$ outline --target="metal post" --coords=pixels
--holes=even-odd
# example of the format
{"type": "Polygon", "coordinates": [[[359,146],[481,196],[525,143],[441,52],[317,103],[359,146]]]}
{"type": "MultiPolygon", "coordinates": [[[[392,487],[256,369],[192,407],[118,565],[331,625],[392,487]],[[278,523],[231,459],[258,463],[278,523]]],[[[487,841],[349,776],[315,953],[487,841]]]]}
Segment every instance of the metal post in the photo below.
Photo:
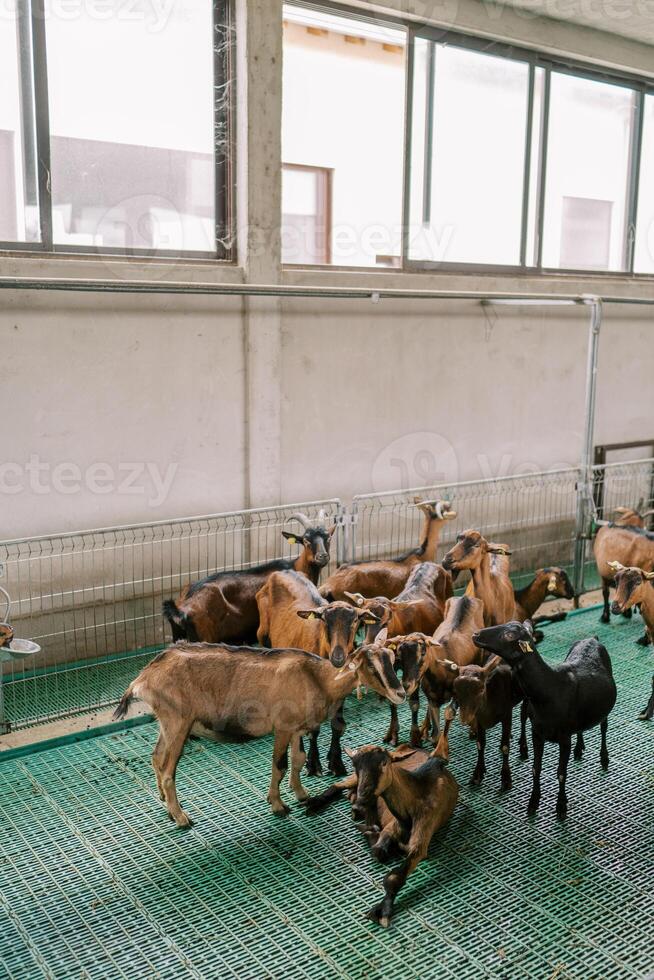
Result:
{"type": "Polygon", "coordinates": [[[591,317],[589,333],[587,359],[585,419],[579,482],[577,488],[576,538],[574,568],[574,576],[575,604],[578,605],[578,597],[583,592],[586,543],[588,532],[588,520],[591,511],[593,467],[593,452],[599,342],[603,311],[602,299],[595,297],[591,297],[586,301],[591,308],[591,317]]]}

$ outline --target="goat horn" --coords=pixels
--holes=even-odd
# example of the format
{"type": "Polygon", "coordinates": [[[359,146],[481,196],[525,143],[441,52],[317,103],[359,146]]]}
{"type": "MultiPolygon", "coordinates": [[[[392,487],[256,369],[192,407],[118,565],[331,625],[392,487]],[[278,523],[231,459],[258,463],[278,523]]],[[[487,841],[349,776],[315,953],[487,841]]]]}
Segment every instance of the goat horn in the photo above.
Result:
{"type": "Polygon", "coordinates": [[[649,509],[645,511],[640,515],[643,519],[644,518],[653,514],[654,514],[654,509],[649,509]]]}
{"type": "Polygon", "coordinates": [[[630,510],[629,509],[623,506],[619,506],[614,508],[613,513],[626,513],[630,510]]]}
{"type": "Polygon", "coordinates": [[[285,523],[295,520],[302,524],[305,530],[309,528],[311,524],[310,520],[306,514],[300,512],[296,512],[291,515],[286,519],[285,523]]]}
{"type": "Polygon", "coordinates": [[[646,572],[644,570],[643,574],[646,579],[650,580],[654,579],[654,571],[646,572]]]}
{"type": "Polygon", "coordinates": [[[625,570],[625,566],[617,561],[609,561],[607,563],[609,567],[616,571],[620,571],[625,570]]]}
{"type": "Polygon", "coordinates": [[[358,593],[356,594],[344,591],[343,595],[344,594],[355,606],[360,607],[364,605],[365,600],[363,596],[358,593]]]}

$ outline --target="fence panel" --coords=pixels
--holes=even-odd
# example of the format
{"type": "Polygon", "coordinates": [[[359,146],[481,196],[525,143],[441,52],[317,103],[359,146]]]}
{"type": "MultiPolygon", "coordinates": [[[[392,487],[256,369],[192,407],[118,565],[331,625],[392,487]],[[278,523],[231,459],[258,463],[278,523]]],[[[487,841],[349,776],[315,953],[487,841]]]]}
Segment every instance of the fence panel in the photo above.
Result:
{"type": "Polygon", "coordinates": [[[593,467],[593,495],[596,511],[595,517],[602,520],[612,520],[615,507],[622,506],[638,509],[647,510],[654,507],[654,458],[598,465],[593,467]]]}
{"type": "Polygon", "coordinates": [[[332,543],[332,568],[336,568],[337,556],[342,547],[341,501],[333,499],[151,524],[76,533],[0,543],[1,583],[12,598],[9,617],[18,635],[35,640],[43,652],[28,661],[4,664],[3,686],[6,718],[15,728],[115,703],[121,692],[122,674],[119,665],[128,659],[144,660],[167,641],[160,607],[163,599],[175,596],[184,584],[217,571],[247,568],[267,560],[299,552],[281,536],[281,530],[300,526],[286,523],[295,510],[314,518],[323,508],[328,523],[336,520],[339,526],[332,543]]]}
{"type": "Polygon", "coordinates": [[[451,547],[458,532],[470,528],[479,529],[488,540],[509,545],[513,553],[511,564],[517,585],[527,581],[534,568],[550,565],[561,565],[570,570],[573,562],[576,526],[577,484],[581,471],[572,468],[562,470],[386,493],[356,496],[353,507],[353,560],[392,557],[418,545],[423,517],[414,504],[414,497],[449,500],[458,513],[457,520],[444,524],[439,551],[439,558],[451,547]]]}

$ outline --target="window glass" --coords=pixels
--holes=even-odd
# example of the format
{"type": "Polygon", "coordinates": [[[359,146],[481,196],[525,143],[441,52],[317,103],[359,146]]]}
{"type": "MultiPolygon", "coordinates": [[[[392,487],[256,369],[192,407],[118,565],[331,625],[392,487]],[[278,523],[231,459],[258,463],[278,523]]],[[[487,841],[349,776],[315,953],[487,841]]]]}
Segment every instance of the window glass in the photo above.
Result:
{"type": "Polygon", "coordinates": [[[527,64],[455,47],[422,43],[416,50],[416,70],[414,76],[413,127],[416,134],[412,148],[411,212],[409,258],[443,262],[519,264],[520,257],[529,76],[527,64]]]}
{"type": "Polygon", "coordinates": [[[635,258],[635,272],[654,274],[654,94],[645,97],[645,111],[640,172],[635,258]]]}
{"type": "Polygon", "coordinates": [[[283,172],[282,261],[288,264],[329,264],[331,228],[330,197],[331,173],[327,169],[284,165],[283,172]]]}
{"type": "Polygon", "coordinates": [[[0,14],[0,242],[36,242],[40,236],[36,179],[36,162],[29,34],[29,19],[24,11],[17,13],[18,7],[10,6],[0,14]],[[19,56],[21,35],[26,41],[19,56]],[[21,103],[23,103],[23,120],[21,123],[21,103]]]}
{"type": "Polygon", "coordinates": [[[620,270],[624,268],[626,207],[635,95],[631,89],[553,72],[551,86],[543,241],[543,267],[550,268],[620,270]]]}
{"type": "Polygon", "coordinates": [[[102,5],[78,4],[68,17],[55,4],[46,20],[50,110],[53,217],[54,244],[116,248],[214,252],[216,247],[215,218],[213,19],[211,0],[177,0],[172,4],[126,4],[121,0],[103,0],[102,5]]]}
{"type": "Polygon", "coordinates": [[[323,234],[314,239],[310,230],[317,217],[316,203],[301,222],[292,200],[303,180],[298,174],[284,177],[284,261],[288,263],[331,261],[335,265],[374,266],[390,263],[401,255],[402,194],[404,154],[405,33],[369,19],[348,19],[287,4],[284,8],[283,157],[287,163],[331,173],[331,255],[327,255],[323,234]],[[298,242],[298,225],[304,227],[304,246],[298,242]]]}

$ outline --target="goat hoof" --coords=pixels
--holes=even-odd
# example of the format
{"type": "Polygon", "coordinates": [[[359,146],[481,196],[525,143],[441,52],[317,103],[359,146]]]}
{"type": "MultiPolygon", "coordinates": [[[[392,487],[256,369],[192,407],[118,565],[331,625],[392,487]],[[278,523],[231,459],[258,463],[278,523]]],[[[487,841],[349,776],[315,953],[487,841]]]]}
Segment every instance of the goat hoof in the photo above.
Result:
{"type": "Polygon", "coordinates": [[[560,802],[562,803],[557,803],[556,812],[557,819],[564,820],[567,816],[567,802],[560,802]]]}
{"type": "Polygon", "coordinates": [[[527,816],[531,817],[535,816],[539,807],[540,799],[530,799],[527,809],[527,816]]]}
{"type": "Polygon", "coordinates": [[[347,771],[343,763],[342,758],[337,760],[330,760],[328,765],[328,769],[331,774],[337,777],[342,777],[347,775],[347,771]]]}
{"type": "Polygon", "coordinates": [[[610,622],[610,614],[608,613],[603,613],[600,618],[600,622],[606,624],[610,622]]]}
{"type": "Polygon", "coordinates": [[[622,613],[623,618],[630,620],[632,617],[633,613],[631,608],[622,613]]]}
{"type": "Polygon", "coordinates": [[[170,818],[175,820],[177,827],[182,828],[189,828],[193,826],[193,822],[189,816],[182,810],[180,816],[176,818],[170,818]]]}
{"type": "Polygon", "coordinates": [[[323,776],[323,771],[322,766],[320,762],[316,760],[311,761],[313,762],[307,762],[306,769],[308,776],[323,776]]]}
{"type": "Polygon", "coordinates": [[[650,640],[648,636],[647,635],[643,635],[643,636],[637,639],[636,643],[641,646],[646,647],[650,645],[650,640]]]}
{"type": "Polygon", "coordinates": [[[399,743],[399,738],[397,733],[387,732],[383,739],[383,743],[390,744],[396,747],[399,743]]]}
{"type": "Polygon", "coordinates": [[[512,779],[510,777],[501,781],[501,792],[507,792],[513,789],[512,779]]]}
{"type": "Polygon", "coordinates": [[[470,786],[480,786],[483,780],[483,774],[474,774],[470,780],[470,786]]]}
{"type": "Polygon", "coordinates": [[[609,767],[609,759],[608,755],[602,755],[600,758],[601,766],[604,771],[607,771],[609,767]]]}
{"type": "Polygon", "coordinates": [[[529,759],[529,754],[528,750],[526,746],[520,746],[519,751],[519,756],[521,760],[525,761],[529,759]]]}
{"type": "Polygon", "coordinates": [[[573,755],[575,761],[581,761],[583,758],[583,750],[581,749],[575,749],[573,755]]]}
{"type": "Polygon", "coordinates": [[[637,715],[637,720],[646,721],[650,721],[652,718],[652,714],[645,710],[637,715]]]}
{"type": "Polygon", "coordinates": [[[367,918],[368,918],[375,922],[383,928],[388,928],[390,924],[390,917],[383,914],[382,902],[380,904],[373,906],[366,914],[367,918]]]}
{"type": "Polygon", "coordinates": [[[280,816],[287,816],[290,812],[290,808],[287,806],[281,801],[272,802],[270,803],[272,811],[275,815],[280,816]]]}
{"type": "Polygon", "coordinates": [[[416,748],[422,748],[422,739],[419,732],[411,734],[410,743],[411,747],[416,748]]]}

